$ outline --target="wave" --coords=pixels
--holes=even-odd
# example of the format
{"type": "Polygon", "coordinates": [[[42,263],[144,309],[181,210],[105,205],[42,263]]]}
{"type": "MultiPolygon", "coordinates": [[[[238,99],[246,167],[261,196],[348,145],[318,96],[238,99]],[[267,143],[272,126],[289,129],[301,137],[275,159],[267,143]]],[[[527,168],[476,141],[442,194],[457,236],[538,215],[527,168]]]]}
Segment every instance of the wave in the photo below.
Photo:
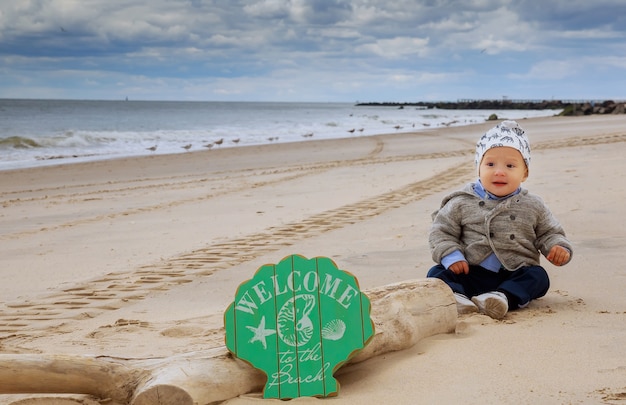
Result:
{"type": "Polygon", "coordinates": [[[12,136],[5,138],[0,138],[0,149],[11,149],[9,148],[18,149],[26,149],[39,148],[43,146],[31,138],[19,136],[12,136]]]}
{"type": "Polygon", "coordinates": [[[70,130],[62,134],[54,135],[46,135],[39,137],[18,136],[0,137],[0,149],[23,149],[46,148],[73,148],[94,147],[112,144],[119,140],[115,134],[107,133],[100,134],[94,133],[77,133],[70,130]]]}

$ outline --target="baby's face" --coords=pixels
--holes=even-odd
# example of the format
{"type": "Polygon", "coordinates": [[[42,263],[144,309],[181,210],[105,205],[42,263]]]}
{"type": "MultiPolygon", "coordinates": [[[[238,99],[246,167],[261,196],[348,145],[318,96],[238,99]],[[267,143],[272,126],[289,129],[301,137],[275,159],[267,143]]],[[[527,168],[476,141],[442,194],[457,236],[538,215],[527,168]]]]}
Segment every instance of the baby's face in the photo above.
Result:
{"type": "Polygon", "coordinates": [[[486,151],[479,166],[479,177],[483,186],[487,191],[496,196],[501,197],[505,196],[514,192],[528,176],[528,170],[521,154],[517,149],[509,147],[495,147],[486,151]]]}

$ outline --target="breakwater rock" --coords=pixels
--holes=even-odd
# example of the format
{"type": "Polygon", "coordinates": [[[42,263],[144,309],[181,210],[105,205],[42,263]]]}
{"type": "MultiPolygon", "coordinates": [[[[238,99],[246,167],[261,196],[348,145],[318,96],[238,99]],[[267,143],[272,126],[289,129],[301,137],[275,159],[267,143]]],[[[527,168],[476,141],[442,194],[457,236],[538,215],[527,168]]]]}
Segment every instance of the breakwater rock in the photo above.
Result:
{"type": "Polygon", "coordinates": [[[412,107],[420,109],[464,109],[473,110],[477,109],[484,110],[542,110],[547,109],[562,110],[558,115],[571,116],[598,114],[624,114],[626,111],[626,101],[600,100],[513,100],[503,99],[501,100],[459,100],[455,102],[440,101],[436,102],[383,102],[357,103],[356,106],[383,106],[399,108],[412,107]]]}

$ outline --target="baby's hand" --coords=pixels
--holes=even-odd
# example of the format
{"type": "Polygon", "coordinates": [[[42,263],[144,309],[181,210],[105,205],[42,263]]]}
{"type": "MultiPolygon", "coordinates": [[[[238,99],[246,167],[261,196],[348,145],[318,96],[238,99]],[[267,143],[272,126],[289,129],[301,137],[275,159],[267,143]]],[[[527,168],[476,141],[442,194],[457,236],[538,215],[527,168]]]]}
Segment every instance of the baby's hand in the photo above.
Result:
{"type": "Polygon", "coordinates": [[[570,252],[565,248],[561,246],[556,245],[552,247],[552,248],[546,258],[553,264],[557,266],[561,266],[567,263],[570,259],[570,252]]]}
{"type": "Polygon", "coordinates": [[[455,274],[468,274],[469,272],[469,266],[467,262],[465,261],[458,261],[449,266],[449,270],[450,270],[455,274]]]}

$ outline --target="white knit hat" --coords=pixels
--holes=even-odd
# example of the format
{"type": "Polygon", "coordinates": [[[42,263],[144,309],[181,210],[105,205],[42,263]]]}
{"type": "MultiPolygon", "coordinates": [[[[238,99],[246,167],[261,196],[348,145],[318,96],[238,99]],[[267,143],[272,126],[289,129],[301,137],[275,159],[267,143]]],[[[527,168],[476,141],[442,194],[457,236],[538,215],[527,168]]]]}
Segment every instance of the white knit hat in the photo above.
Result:
{"type": "Polygon", "coordinates": [[[523,129],[515,121],[507,120],[500,123],[493,128],[487,131],[479,140],[476,145],[475,164],[479,166],[486,151],[491,148],[504,146],[516,149],[520,152],[528,169],[530,162],[530,146],[529,141],[523,129]]]}

